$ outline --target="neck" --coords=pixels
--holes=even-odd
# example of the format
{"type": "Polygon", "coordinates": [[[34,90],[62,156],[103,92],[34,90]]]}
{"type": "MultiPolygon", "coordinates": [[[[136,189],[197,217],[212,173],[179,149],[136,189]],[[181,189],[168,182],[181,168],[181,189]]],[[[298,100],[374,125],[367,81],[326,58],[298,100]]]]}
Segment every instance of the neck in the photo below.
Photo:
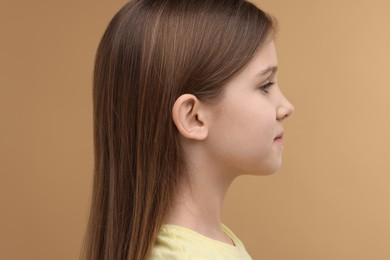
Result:
{"type": "Polygon", "coordinates": [[[195,231],[207,237],[227,243],[232,244],[231,239],[222,231],[221,222],[221,214],[223,203],[227,190],[234,178],[229,177],[221,171],[210,166],[210,164],[205,164],[208,166],[195,169],[189,171],[188,178],[181,185],[178,190],[173,208],[166,222],[168,224],[172,224],[182,226],[195,231]]]}

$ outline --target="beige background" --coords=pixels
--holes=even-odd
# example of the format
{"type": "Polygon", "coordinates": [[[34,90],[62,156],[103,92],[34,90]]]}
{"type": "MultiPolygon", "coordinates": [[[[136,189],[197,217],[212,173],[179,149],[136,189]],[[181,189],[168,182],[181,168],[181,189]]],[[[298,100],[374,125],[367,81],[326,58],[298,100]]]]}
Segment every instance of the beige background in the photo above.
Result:
{"type": "MultiPolygon", "coordinates": [[[[320,1],[302,0],[265,0],[256,2],[278,18],[281,27],[277,42],[280,67],[279,80],[285,93],[295,105],[296,112],[286,125],[286,145],[283,168],[277,175],[266,177],[241,177],[233,185],[226,200],[224,220],[243,240],[254,259],[319,260],[325,259],[390,260],[390,169],[389,160],[390,128],[388,107],[390,95],[389,63],[390,55],[389,2],[383,0],[363,1],[341,0],[320,1]]],[[[25,1],[1,0],[0,5],[0,217],[0,259],[54,259],[65,260],[78,258],[87,218],[93,165],[92,156],[92,127],[91,88],[92,68],[95,50],[105,27],[114,14],[126,1],[113,0],[25,1]]]]}

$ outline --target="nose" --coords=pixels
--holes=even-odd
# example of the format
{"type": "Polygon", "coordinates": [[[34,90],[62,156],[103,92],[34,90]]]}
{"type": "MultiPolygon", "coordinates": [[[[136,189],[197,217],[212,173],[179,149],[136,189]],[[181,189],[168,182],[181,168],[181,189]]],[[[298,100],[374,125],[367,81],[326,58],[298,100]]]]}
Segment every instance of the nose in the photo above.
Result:
{"type": "Polygon", "coordinates": [[[289,102],[285,96],[281,93],[281,100],[280,104],[277,109],[277,120],[279,120],[280,121],[285,119],[291,115],[294,111],[294,106],[289,102]]]}

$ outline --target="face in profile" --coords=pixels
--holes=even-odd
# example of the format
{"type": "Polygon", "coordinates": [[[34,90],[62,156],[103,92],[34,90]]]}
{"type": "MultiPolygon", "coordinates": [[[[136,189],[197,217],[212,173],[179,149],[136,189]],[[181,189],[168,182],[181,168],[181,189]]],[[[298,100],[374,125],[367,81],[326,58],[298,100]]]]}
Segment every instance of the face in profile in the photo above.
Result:
{"type": "Polygon", "coordinates": [[[209,155],[222,167],[221,171],[236,175],[246,174],[255,175],[270,174],[280,169],[284,142],[284,133],[283,122],[293,111],[293,106],[283,95],[278,85],[276,75],[278,63],[274,42],[272,41],[263,46],[257,53],[245,69],[231,80],[226,86],[221,99],[214,107],[214,119],[210,126],[207,141],[209,155]]]}

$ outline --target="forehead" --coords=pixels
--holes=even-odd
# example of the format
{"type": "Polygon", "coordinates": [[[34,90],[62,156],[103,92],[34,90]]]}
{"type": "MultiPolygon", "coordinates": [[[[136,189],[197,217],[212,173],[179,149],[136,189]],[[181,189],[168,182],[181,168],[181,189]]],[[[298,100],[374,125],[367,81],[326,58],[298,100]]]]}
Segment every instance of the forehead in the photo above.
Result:
{"type": "Polygon", "coordinates": [[[265,44],[255,55],[244,71],[245,71],[252,74],[259,74],[259,75],[268,73],[270,69],[271,70],[274,70],[278,65],[276,50],[275,45],[273,41],[270,42],[265,44]]]}
{"type": "Polygon", "coordinates": [[[278,64],[275,46],[273,40],[264,45],[261,49],[257,51],[252,59],[246,67],[238,74],[229,81],[226,85],[228,89],[233,86],[238,87],[236,86],[250,85],[254,82],[259,83],[259,80],[262,80],[268,77],[272,73],[276,72],[278,64]]]}

